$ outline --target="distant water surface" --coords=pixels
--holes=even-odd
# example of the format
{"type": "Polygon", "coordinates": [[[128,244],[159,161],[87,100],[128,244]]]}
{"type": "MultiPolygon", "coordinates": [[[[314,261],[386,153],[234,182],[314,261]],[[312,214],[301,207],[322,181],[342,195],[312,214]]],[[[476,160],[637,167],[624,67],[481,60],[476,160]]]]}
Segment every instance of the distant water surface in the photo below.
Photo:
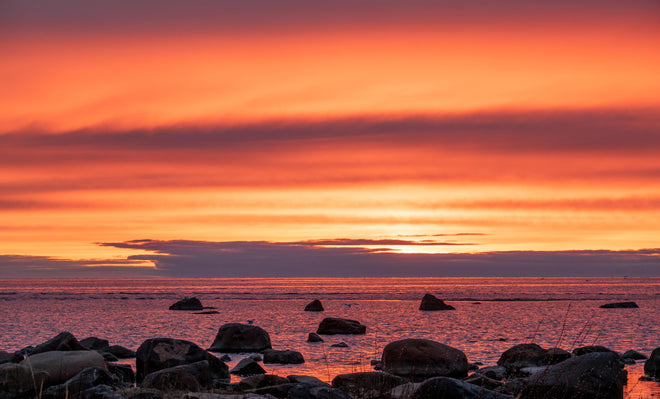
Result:
{"type": "MultiPolygon", "coordinates": [[[[143,279],[119,280],[99,279],[61,280],[0,280],[0,350],[10,351],[40,343],[63,331],[70,331],[80,339],[91,335],[107,339],[112,343],[135,349],[146,339],[160,336],[190,340],[204,347],[210,346],[219,327],[225,323],[251,320],[268,331],[275,349],[294,349],[303,353],[307,363],[299,366],[264,365],[268,372],[278,374],[311,374],[328,381],[338,373],[372,370],[370,360],[379,358],[383,347],[391,341],[411,337],[432,339],[463,350],[471,361],[493,366],[503,351],[519,343],[535,342],[544,347],[561,347],[569,350],[583,345],[600,344],[622,352],[632,348],[647,355],[660,344],[660,278],[304,278],[284,279],[268,278],[264,279],[143,279]],[[314,332],[322,319],[329,316],[356,319],[367,326],[367,334],[360,336],[327,336],[323,344],[305,343],[308,332],[314,332]],[[168,310],[169,305],[185,296],[197,296],[205,306],[215,307],[219,314],[203,315],[168,310]],[[418,310],[419,302],[424,293],[432,293],[456,307],[456,311],[424,312],[418,310]],[[636,301],[640,309],[600,309],[599,305],[615,301],[636,301]],[[321,299],[326,310],[320,313],[301,311],[314,298],[321,299]],[[346,342],[349,348],[330,348],[331,343],[346,342]]],[[[642,363],[629,367],[628,398],[660,396],[659,383],[638,381],[642,363]]],[[[234,355],[232,365],[241,357],[234,355]]]]}

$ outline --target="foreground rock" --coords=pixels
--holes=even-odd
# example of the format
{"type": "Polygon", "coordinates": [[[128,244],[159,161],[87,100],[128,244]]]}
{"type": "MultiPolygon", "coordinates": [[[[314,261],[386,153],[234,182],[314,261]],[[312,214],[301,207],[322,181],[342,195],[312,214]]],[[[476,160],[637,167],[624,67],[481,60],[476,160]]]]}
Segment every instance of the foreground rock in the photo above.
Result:
{"type": "Polygon", "coordinates": [[[229,372],[232,374],[243,376],[249,376],[261,374],[265,374],[265,371],[257,362],[250,358],[244,358],[229,372]]]}
{"type": "Polygon", "coordinates": [[[401,377],[383,372],[360,372],[356,373],[342,374],[336,376],[332,381],[332,387],[340,390],[355,398],[362,398],[366,399],[383,397],[382,396],[396,386],[406,383],[407,381],[401,377]]]}
{"type": "Polygon", "coordinates": [[[609,352],[595,352],[575,357],[549,367],[543,371],[530,376],[528,384],[521,393],[520,399],[567,398],[614,399],[623,397],[623,386],[626,380],[626,373],[617,354],[609,352]]]}
{"type": "Polygon", "coordinates": [[[642,360],[647,359],[647,357],[639,352],[638,352],[634,350],[629,350],[624,353],[623,352],[622,358],[626,359],[637,360],[642,360]]]}
{"type": "Polygon", "coordinates": [[[0,351],[0,364],[7,363],[17,363],[24,359],[24,355],[19,352],[9,353],[11,352],[0,351]]]}
{"type": "Polygon", "coordinates": [[[320,312],[324,311],[324,308],[320,300],[316,299],[311,302],[305,306],[304,311],[320,312]]]}
{"type": "Polygon", "coordinates": [[[102,355],[94,351],[83,350],[85,351],[52,351],[31,355],[19,364],[25,367],[30,368],[37,373],[43,372],[47,374],[46,383],[47,386],[59,384],[75,376],[86,368],[92,367],[96,367],[107,370],[107,367],[102,355]]]}
{"type": "Polygon", "coordinates": [[[51,386],[43,392],[41,399],[78,398],[82,392],[86,390],[102,384],[110,386],[114,385],[116,382],[107,370],[97,367],[92,367],[83,370],[75,376],[63,383],[55,386],[51,386]]]}
{"type": "Polygon", "coordinates": [[[109,347],[109,341],[105,339],[101,339],[96,337],[86,337],[78,342],[85,348],[89,350],[102,350],[109,347]]]}
{"type": "Polygon", "coordinates": [[[214,341],[209,350],[215,352],[235,353],[254,352],[260,352],[272,348],[269,334],[263,329],[257,326],[234,323],[230,323],[221,326],[216,336],[214,341]]]}
{"type": "Polygon", "coordinates": [[[639,306],[634,302],[618,302],[614,303],[610,303],[606,304],[600,306],[600,308],[639,308],[639,306]]]}
{"type": "Polygon", "coordinates": [[[546,354],[546,350],[536,344],[530,343],[516,345],[510,348],[503,353],[497,363],[498,366],[504,367],[509,375],[517,374],[523,368],[540,366],[544,364],[544,358],[546,354]]]}
{"type": "Polygon", "coordinates": [[[287,399],[353,399],[352,397],[340,390],[324,386],[306,383],[299,383],[290,388],[287,395],[287,399]]]}
{"type": "Polygon", "coordinates": [[[88,389],[80,393],[77,399],[125,399],[125,397],[111,387],[107,385],[99,385],[88,389]]]}
{"type": "Polygon", "coordinates": [[[300,364],[304,363],[304,359],[302,354],[300,352],[291,350],[285,350],[277,351],[279,350],[268,349],[263,352],[263,362],[266,363],[291,364],[300,364]]]}
{"type": "Polygon", "coordinates": [[[366,326],[365,326],[354,320],[338,318],[326,318],[321,321],[316,332],[318,334],[328,335],[347,334],[357,335],[366,333],[366,326]]]}
{"type": "Polygon", "coordinates": [[[21,397],[36,397],[37,392],[36,389],[46,383],[47,373],[39,371],[33,372],[29,367],[15,363],[0,364],[0,397],[4,399],[11,399],[21,397]]]}
{"type": "Polygon", "coordinates": [[[183,299],[178,301],[170,306],[168,310],[183,310],[198,311],[204,309],[201,302],[198,298],[194,297],[186,297],[183,299]]]}
{"type": "Polygon", "coordinates": [[[145,376],[140,387],[147,388],[153,388],[163,390],[171,389],[196,391],[201,388],[208,389],[213,388],[216,383],[228,380],[224,377],[218,378],[218,374],[207,359],[193,363],[185,364],[156,371],[145,376]]]}
{"type": "Polygon", "coordinates": [[[155,338],[144,341],[138,349],[136,359],[136,379],[139,384],[147,375],[156,371],[187,364],[190,364],[202,361],[207,361],[211,370],[212,370],[216,379],[229,379],[229,374],[227,365],[214,356],[197,345],[189,341],[167,338],[155,338]]]}
{"type": "Polygon", "coordinates": [[[445,304],[443,300],[439,299],[433,295],[429,294],[425,294],[422,300],[420,305],[419,310],[426,311],[433,311],[452,310],[456,310],[453,306],[445,304]]]}
{"type": "Polygon", "coordinates": [[[99,351],[99,352],[104,353],[108,353],[113,355],[120,359],[136,358],[136,352],[132,350],[119,345],[112,345],[110,346],[99,351]]]}
{"type": "Polygon", "coordinates": [[[260,375],[256,375],[244,378],[239,382],[238,386],[242,391],[253,390],[266,387],[274,386],[292,383],[288,378],[270,374],[262,374],[260,375]]]}
{"type": "Polygon", "coordinates": [[[405,339],[390,343],[383,349],[382,360],[383,371],[419,381],[430,377],[443,376],[462,378],[467,376],[468,363],[465,354],[461,351],[452,347],[434,341],[423,339],[405,339]]]}
{"type": "Polygon", "coordinates": [[[648,359],[645,363],[644,368],[644,372],[649,376],[660,380],[660,346],[659,348],[654,349],[648,359]]]}
{"type": "Polygon", "coordinates": [[[604,352],[615,353],[615,352],[608,348],[603,346],[597,345],[591,345],[587,346],[576,348],[572,352],[574,356],[579,356],[584,355],[589,353],[604,352]]]}
{"type": "Polygon", "coordinates": [[[52,351],[80,351],[87,350],[75,337],[74,335],[69,332],[62,332],[58,334],[58,335],[34,348],[30,353],[32,355],[52,351]]]}
{"type": "Polygon", "coordinates": [[[513,396],[508,395],[486,389],[482,387],[470,384],[466,382],[452,378],[444,377],[437,377],[426,380],[422,383],[412,396],[413,399],[435,399],[439,398],[448,399],[513,399],[513,396]]]}

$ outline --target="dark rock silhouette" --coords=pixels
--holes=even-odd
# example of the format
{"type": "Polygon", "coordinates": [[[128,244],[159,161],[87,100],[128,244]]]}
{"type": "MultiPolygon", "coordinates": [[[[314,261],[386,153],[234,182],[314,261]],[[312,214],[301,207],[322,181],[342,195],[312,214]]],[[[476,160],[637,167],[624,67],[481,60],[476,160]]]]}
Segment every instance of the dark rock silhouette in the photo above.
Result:
{"type": "Polygon", "coordinates": [[[320,323],[316,333],[325,335],[348,334],[354,335],[365,334],[367,327],[354,320],[338,318],[325,318],[320,323]]]}
{"type": "Polygon", "coordinates": [[[322,304],[320,300],[316,299],[311,302],[305,306],[304,311],[308,311],[319,312],[324,311],[323,305],[322,304]]]}
{"type": "Polygon", "coordinates": [[[305,362],[303,356],[300,352],[291,350],[278,350],[268,349],[263,352],[263,362],[266,363],[291,364],[300,364],[305,362]]]}
{"type": "Polygon", "coordinates": [[[344,342],[340,342],[338,343],[332,344],[331,347],[346,348],[350,346],[344,342]]]}
{"type": "Polygon", "coordinates": [[[647,359],[647,357],[641,353],[634,350],[629,350],[624,353],[623,352],[622,358],[627,359],[638,360],[642,360],[647,359]]]}
{"type": "Polygon", "coordinates": [[[639,308],[639,306],[634,302],[618,302],[614,303],[610,303],[606,304],[600,306],[600,308],[639,308]]]}
{"type": "Polygon", "coordinates": [[[75,376],[69,379],[63,384],[52,386],[45,390],[41,396],[42,399],[56,399],[68,397],[78,397],[82,391],[102,384],[109,385],[114,385],[114,380],[110,373],[105,369],[98,367],[91,367],[83,370],[75,376]]]}
{"type": "Polygon", "coordinates": [[[644,367],[644,371],[647,375],[660,380],[660,346],[659,348],[654,349],[648,359],[645,363],[644,367]]]}
{"type": "Polygon", "coordinates": [[[383,371],[402,376],[418,381],[427,378],[438,376],[447,376],[459,378],[467,377],[468,360],[463,352],[450,346],[426,339],[404,339],[390,343],[383,348],[382,359],[383,371]]]}
{"type": "Polygon", "coordinates": [[[108,340],[95,337],[88,337],[79,341],[80,344],[87,349],[92,350],[98,350],[102,349],[107,348],[109,347],[109,343],[108,340]]]}
{"type": "Polygon", "coordinates": [[[453,306],[445,304],[443,300],[439,299],[433,295],[429,294],[425,294],[422,300],[420,305],[419,310],[426,311],[456,310],[453,306]]]}
{"type": "Polygon", "coordinates": [[[115,356],[120,359],[136,358],[136,352],[132,350],[119,345],[113,345],[98,351],[104,353],[109,353],[115,356]]]}
{"type": "Polygon", "coordinates": [[[308,335],[307,342],[313,343],[318,342],[324,342],[324,341],[318,334],[314,333],[309,333],[308,335]]]}
{"type": "Polygon", "coordinates": [[[435,399],[439,398],[458,399],[513,399],[513,396],[504,394],[494,391],[456,379],[447,377],[436,377],[427,380],[422,383],[412,395],[412,399],[435,399]]]}
{"type": "Polygon", "coordinates": [[[576,348],[571,352],[575,356],[579,356],[584,355],[589,353],[602,352],[606,352],[615,353],[614,351],[606,347],[598,345],[591,345],[587,346],[576,348]]]}
{"type": "Polygon", "coordinates": [[[214,352],[233,353],[260,352],[272,348],[269,334],[263,329],[257,326],[234,323],[231,323],[221,326],[216,336],[214,341],[209,350],[214,352]]]}
{"type": "Polygon", "coordinates": [[[203,310],[204,308],[201,302],[198,298],[194,297],[186,297],[183,299],[178,301],[169,307],[169,310],[203,310]]]}
{"type": "Polygon", "coordinates": [[[529,343],[516,345],[505,351],[497,362],[497,365],[506,368],[508,374],[517,374],[522,368],[539,366],[544,365],[544,357],[546,354],[546,350],[536,344],[529,343]]]}
{"type": "Polygon", "coordinates": [[[207,361],[216,378],[221,379],[229,378],[228,368],[225,363],[219,360],[219,359],[190,341],[181,340],[170,338],[155,338],[144,341],[137,350],[136,363],[136,379],[139,384],[149,374],[157,371],[182,365],[195,363],[201,361],[207,361]]]}
{"type": "Polygon", "coordinates": [[[332,387],[340,390],[355,398],[377,397],[381,397],[391,389],[407,382],[404,378],[394,375],[382,372],[374,371],[376,372],[360,372],[336,375],[332,381],[332,387]]]}
{"type": "Polygon", "coordinates": [[[244,358],[229,372],[232,374],[243,376],[248,376],[261,374],[265,374],[266,372],[257,362],[249,358],[244,358]]]}
{"type": "Polygon", "coordinates": [[[32,355],[52,351],[74,351],[87,350],[75,337],[74,335],[69,332],[62,332],[58,334],[58,335],[34,348],[30,353],[32,355]]]}

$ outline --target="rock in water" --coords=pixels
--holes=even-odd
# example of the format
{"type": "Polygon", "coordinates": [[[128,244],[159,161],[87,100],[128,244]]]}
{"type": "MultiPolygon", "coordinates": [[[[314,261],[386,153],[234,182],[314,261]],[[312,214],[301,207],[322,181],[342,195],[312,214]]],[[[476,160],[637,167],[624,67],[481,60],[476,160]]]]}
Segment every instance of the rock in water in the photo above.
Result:
{"type": "Polygon", "coordinates": [[[227,365],[214,356],[197,345],[188,341],[169,338],[155,338],[144,341],[138,349],[136,356],[136,379],[138,383],[142,382],[146,375],[159,370],[206,360],[214,372],[217,379],[224,379],[229,378],[228,368],[227,365]]]}
{"type": "Polygon", "coordinates": [[[639,306],[634,302],[618,302],[614,303],[610,303],[606,304],[600,306],[600,308],[639,308],[639,306]]]}
{"type": "Polygon", "coordinates": [[[269,334],[263,329],[257,326],[234,323],[231,323],[221,326],[209,351],[217,352],[230,353],[259,352],[272,348],[269,334]]]}
{"type": "Polygon", "coordinates": [[[244,358],[231,370],[231,374],[242,376],[248,376],[262,374],[266,373],[264,369],[255,361],[249,358],[244,358]]]}
{"type": "Polygon", "coordinates": [[[321,322],[317,330],[317,334],[331,335],[342,334],[350,334],[357,335],[366,333],[366,326],[365,326],[354,320],[338,318],[324,318],[321,322]]]}
{"type": "Polygon", "coordinates": [[[92,350],[99,350],[110,347],[109,346],[109,342],[108,340],[102,339],[95,337],[89,337],[79,341],[80,344],[87,349],[92,350]]]}
{"type": "Polygon", "coordinates": [[[169,307],[169,310],[191,310],[195,311],[204,310],[200,300],[195,297],[185,297],[185,298],[175,303],[169,307]]]}
{"type": "Polygon", "coordinates": [[[39,345],[30,352],[31,355],[52,351],[82,351],[87,350],[75,337],[74,335],[69,332],[61,332],[56,336],[49,340],[39,345]]]}
{"type": "Polygon", "coordinates": [[[324,342],[324,341],[318,334],[314,333],[309,333],[308,335],[307,342],[313,343],[320,342],[324,342]]]}
{"type": "Polygon", "coordinates": [[[497,392],[453,378],[443,377],[436,377],[427,380],[422,383],[412,395],[412,399],[434,399],[438,398],[449,399],[513,399],[513,396],[508,395],[497,392]]]}
{"type": "Polygon", "coordinates": [[[528,383],[520,395],[520,399],[563,398],[617,399],[623,398],[623,386],[626,380],[626,373],[618,355],[611,352],[595,352],[572,358],[551,366],[542,371],[530,376],[528,383]]]}
{"type": "Polygon", "coordinates": [[[655,378],[660,379],[660,346],[659,348],[654,349],[646,362],[645,361],[644,370],[645,374],[655,378]]]}
{"type": "Polygon", "coordinates": [[[422,300],[420,305],[419,310],[426,311],[456,310],[453,306],[445,304],[443,300],[439,299],[433,295],[429,294],[425,294],[422,300]]]}
{"type": "Polygon", "coordinates": [[[304,363],[304,359],[302,354],[300,352],[291,350],[283,350],[281,351],[270,349],[263,351],[263,362],[266,363],[291,364],[300,364],[304,363]]]}
{"type": "Polygon", "coordinates": [[[383,350],[382,359],[383,371],[419,381],[430,377],[443,376],[462,378],[467,376],[468,361],[465,355],[462,351],[434,341],[423,339],[404,339],[387,344],[383,350]]]}
{"type": "Polygon", "coordinates": [[[320,300],[316,299],[311,302],[305,306],[304,311],[320,312],[324,310],[323,306],[320,300]]]}

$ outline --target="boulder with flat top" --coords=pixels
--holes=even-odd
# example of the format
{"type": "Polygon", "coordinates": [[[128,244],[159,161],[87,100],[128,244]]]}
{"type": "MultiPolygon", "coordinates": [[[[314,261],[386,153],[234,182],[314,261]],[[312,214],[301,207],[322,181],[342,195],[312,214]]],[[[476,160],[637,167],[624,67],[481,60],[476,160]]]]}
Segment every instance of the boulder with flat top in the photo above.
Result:
{"type": "Polygon", "coordinates": [[[185,310],[196,311],[203,310],[204,308],[201,302],[198,298],[194,297],[185,297],[185,298],[176,302],[169,307],[169,310],[185,310]]]}
{"type": "Polygon", "coordinates": [[[229,323],[220,327],[214,341],[208,351],[227,353],[238,353],[261,352],[272,347],[269,334],[265,330],[258,326],[235,323],[229,323]]]}
{"type": "Polygon", "coordinates": [[[321,322],[316,332],[318,334],[328,335],[347,334],[357,335],[366,333],[366,327],[355,320],[336,318],[324,318],[321,322]]]}
{"type": "Polygon", "coordinates": [[[446,376],[458,378],[466,377],[468,366],[467,357],[462,351],[444,344],[425,339],[405,339],[389,343],[383,350],[382,357],[382,365],[383,371],[412,379],[417,381],[436,376],[446,376]]]}

